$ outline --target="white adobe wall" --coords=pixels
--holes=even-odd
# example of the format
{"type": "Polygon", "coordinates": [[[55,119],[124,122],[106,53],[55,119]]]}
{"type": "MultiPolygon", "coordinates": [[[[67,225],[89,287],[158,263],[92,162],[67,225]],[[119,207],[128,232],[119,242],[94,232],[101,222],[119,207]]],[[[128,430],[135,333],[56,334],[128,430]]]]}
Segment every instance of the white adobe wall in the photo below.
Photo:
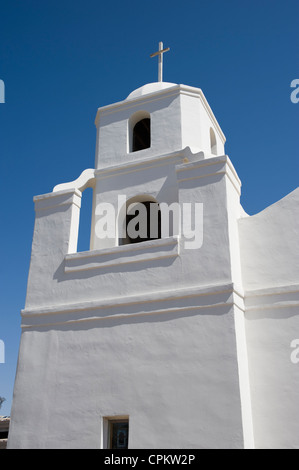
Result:
{"type": "Polygon", "coordinates": [[[225,153],[224,144],[226,139],[210,107],[201,90],[194,88],[181,85],[181,96],[180,107],[181,115],[182,149],[189,145],[192,150],[203,151],[206,157],[213,157],[211,150],[210,129],[212,128],[215,134],[217,146],[217,155],[224,155],[225,153]]]}
{"type": "Polygon", "coordinates": [[[246,333],[248,350],[255,443],[257,448],[298,448],[299,422],[298,394],[299,384],[299,364],[292,362],[291,355],[294,350],[290,343],[299,338],[299,219],[298,215],[299,199],[299,187],[297,189],[276,203],[254,216],[242,218],[239,222],[243,281],[245,290],[246,322],[246,333]]]}
{"type": "Polygon", "coordinates": [[[94,168],[104,168],[123,164],[129,161],[137,161],[144,158],[160,155],[164,153],[182,149],[181,143],[180,122],[180,113],[179,98],[178,94],[172,94],[167,92],[162,101],[154,98],[151,99],[147,96],[140,99],[128,100],[108,106],[99,109],[96,120],[97,132],[96,163],[94,168]],[[131,153],[129,147],[129,121],[133,114],[144,111],[151,114],[151,148],[131,153]]]}
{"type": "Polygon", "coordinates": [[[243,448],[243,436],[235,336],[233,325],[233,306],[222,306],[228,299],[233,300],[228,288],[225,295],[222,288],[218,295],[213,289],[194,292],[183,292],[186,298],[183,302],[165,299],[158,293],[150,302],[133,304],[134,298],[128,299],[128,304],[81,312],[81,321],[67,323],[77,317],[75,313],[49,315],[44,318],[30,317],[31,327],[23,329],[20,353],[23,360],[19,363],[9,444],[9,448],[100,448],[102,444],[102,421],[104,416],[119,415],[129,415],[130,425],[129,448],[243,448]]]}
{"type": "MultiPolygon", "coordinates": [[[[167,163],[164,167],[158,161],[156,169],[151,162],[144,166],[121,168],[99,176],[99,182],[102,192],[96,195],[96,201],[116,202],[118,193],[126,193],[128,197],[149,192],[160,202],[199,202],[203,204],[203,243],[200,249],[185,249],[185,241],[183,237],[147,242],[143,249],[129,245],[120,247],[116,246],[105,247],[105,241],[99,244],[93,252],[76,253],[75,245],[78,229],[80,191],[74,190],[46,194],[35,198],[36,218],[26,302],[26,308],[37,308],[41,306],[80,302],[87,300],[105,299],[115,296],[118,291],[122,295],[132,295],[137,291],[144,293],[162,290],[202,285],[211,285],[237,281],[232,276],[232,259],[229,241],[230,226],[228,222],[228,213],[231,209],[233,198],[228,196],[228,188],[234,183],[238,187],[238,178],[233,175],[228,157],[224,156],[192,163],[174,166],[167,163]],[[138,266],[133,262],[138,253],[138,266]],[[142,280],[138,273],[144,269],[142,280]],[[110,268],[113,259],[116,267],[110,268]],[[123,268],[116,268],[121,263],[123,268]],[[122,272],[126,272],[125,279],[122,272]],[[99,278],[101,286],[99,291],[99,278]]],[[[182,161],[183,155],[178,159],[182,161]]]]}
{"type": "Polygon", "coordinates": [[[299,234],[299,190],[298,188],[284,198],[254,216],[242,218],[239,222],[240,237],[241,243],[241,255],[243,279],[245,290],[250,290],[284,285],[297,284],[299,280],[299,246],[298,242],[299,234]]]}

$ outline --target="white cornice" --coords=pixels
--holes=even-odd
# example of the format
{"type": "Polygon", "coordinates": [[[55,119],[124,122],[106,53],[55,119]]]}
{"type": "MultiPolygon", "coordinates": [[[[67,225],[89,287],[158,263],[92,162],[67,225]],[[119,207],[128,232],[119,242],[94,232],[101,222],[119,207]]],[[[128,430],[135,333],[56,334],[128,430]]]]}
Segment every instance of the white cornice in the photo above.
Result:
{"type": "Polygon", "coordinates": [[[74,204],[80,208],[81,206],[81,201],[82,193],[77,189],[68,189],[59,191],[36,196],[33,199],[35,206],[35,211],[37,212],[43,210],[47,210],[52,209],[56,207],[74,204]]]}
{"type": "MultiPolygon", "coordinates": [[[[95,170],[95,178],[100,179],[105,178],[119,174],[123,174],[142,170],[145,168],[149,168],[153,167],[162,166],[172,163],[179,164],[183,163],[184,158],[188,158],[195,157],[197,153],[192,153],[192,150],[188,147],[173,152],[160,155],[153,156],[139,160],[135,160],[122,163],[118,165],[108,166],[110,167],[99,168],[95,170]]],[[[203,155],[203,152],[198,152],[198,155],[200,154],[203,155]]]]}
{"type": "Polygon", "coordinates": [[[246,291],[245,298],[246,312],[250,313],[253,312],[258,312],[264,310],[271,310],[295,308],[294,314],[296,314],[299,306],[299,284],[295,284],[293,285],[272,287],[259,289],[257,290],[246,291]]]}
{"type": "Polygon", "coordinates": [[[178,178],[178,183],[185,181],[198,179],[205,178],[215,175],[220,174],[225,174],[228,178],[239,195],[241,194],[241,182],[233,165],[231,161],[227,155],[223,155],[221,156],[209,158],[194,162],[186,163],[179,165],[177,165],[176,170],[178,178]],[[194,172],[197,169],[202,171],[197,172],[199,173],[194,172]]]}
{"type": "Polygon", "coordinates": [[[198,286],[172,290],[147,293],[119,298],[115,298],[87,301],[81,303],[57,305],[51,307],[29,308],[22,310],[22,328],[26,328],[47,327],[51,325],[58,325],[99,320],[116,319],[150,315],[158,315],[170,313],[183,315],[204,314],[219,312],[219,314],[225,313],[228,308],[235,306],[242,312],[244,309],[242,292],[238,290],[234,284],[230,283],[226,284],[221,284],[205,286],[198,286]]]}

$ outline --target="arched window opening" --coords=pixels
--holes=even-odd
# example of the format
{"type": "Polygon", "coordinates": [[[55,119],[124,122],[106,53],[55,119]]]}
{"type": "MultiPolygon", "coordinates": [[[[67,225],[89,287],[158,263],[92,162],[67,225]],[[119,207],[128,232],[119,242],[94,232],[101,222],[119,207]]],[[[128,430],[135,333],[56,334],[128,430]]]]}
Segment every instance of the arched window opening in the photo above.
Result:
{"type": "Polygon", "coordinates": [[[77,252],[88,251],[90,250],[91,224],[92,218],[92,209],[93,191],[93,187],[88,187],[83,191],[82,196],[80,212],[79,228],[78,237],[77,252]]]}
{"type": "Polygon", "coordinates": [[[119,241],[120,244],[127,244],[138,243],[150,240],[161,239],[161,213],[158,202],[153,199],[153,200],[146,199],[141,197],[139,200],[135,198],[127,201],[125,218],[124,221],[122,237],[119,241]]]}
{"type": "Polygon", "coordinates": [[[213,129],[211,127],[210,130],[210,139],[211,153],[215,155],[217,155],[217,143],[215,133],[213,129]]]}
{"type": "Polygon", "coordinates": [[[142,119],[136,123],[133,129],[133,135],[132,150],[133,152],[145,149],[150,147],[151,145],[151,135],[150,122],[150,118],[144,118],[142,119]]]}

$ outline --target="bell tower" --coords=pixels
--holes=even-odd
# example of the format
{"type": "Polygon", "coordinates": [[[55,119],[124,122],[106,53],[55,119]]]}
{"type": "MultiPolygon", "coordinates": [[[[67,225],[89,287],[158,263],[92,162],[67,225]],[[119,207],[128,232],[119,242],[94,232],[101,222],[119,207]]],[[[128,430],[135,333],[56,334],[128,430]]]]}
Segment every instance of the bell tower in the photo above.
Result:
{"type": "MultiPolygon", "coordinates": [[[[93,213],[94,217],[92,227],[91,246],[94,250],[103,246],[103,240],[97,240],[96,229],[98,218],[96,208],[99,203],[107,202],[112,203],[116,206],[117,198],[123,196],[128,199],[140,195],[148,194],[155,197],[162,188],[156,187],[154,181],[148,181],[144,194],[145,182],[142,178],[138,189],[135,184],[143,173],[142,168],[159,168],[162,173],[167,168],[172,168],[170,175],[173,174],[174,166],[179,163],[199,161],[218,155],[224,155],[225,137],[210,107],[201,90],[191,87],[162,82],[148,84],[134,91],[122,102],[99,108],[96,117],[97,138],[95,168],[95,192],[93,213]],[[123,174],[121,185],[116,182],[119,174],[123,174]],[[115,182],[116,192],[112,196],[111,189],[115,182]]],[[[178,203],[178,194],[174,184],[169,175],[167,181],[163,183],[163,196],[167,204],[178,203]]],[[[114,240],[105,240],[106,246],[117,246],[118,240],[117,236],[114,240]]],[[[145,169],[145,174],[149,175],[149,171],[145,169]]]]}
{"type": "Polygon", "coordinates": [[[124,101],[103,107],[98,109],[96,120],[97,134],[96,169],[101,169],[122,164],[131,163],[150,158],[160,158],[164,155],[180,151],[188,146],[193,153],[204,152],[203,158],[207,158],[212,155],[224,155],[225,137],[202,91],[193,87],[163,82],[155,82],[143,86],[131,93],[124,101]],[[150,144],[140,150],[134,151],[133,146],[133,130],[137,123],[147,118],[150,129],[150,144]]]}
{"type": "Polygon", "coordinates": [[[86,169],[77,180],[56,186],[52,192],[34,198],[36,217],[25,309],[22,313],[22,334],[9,447],[73,447],[108,448],[114,442],[133,448],[232,448],[254,447],[244,322],[244,312],[237,221],[242,211],[240,204],[240,180],[224,149],[225,137],[202,91],[193,87],[159,81],[139,87],[123,101],[99,108],[96,115],[97,142],[94,169],[86,169]],[[93,188],[93,202],[90,251],[80,252],[76,250],[82,193],[89,186],[93,188]],[[133,242],[132,233],[128,233],[129,225],[139,232],[147,221],[150,227],[133,242]],[[149,207],[155,208],[156,217],[152,218],[149,207]],[[174,222],[165,231],[165,220],[174,222]],[[78,422],[84,431],[78,434],[78,422]],[[32,386],[36,399],[32,401],[32,386]]]}

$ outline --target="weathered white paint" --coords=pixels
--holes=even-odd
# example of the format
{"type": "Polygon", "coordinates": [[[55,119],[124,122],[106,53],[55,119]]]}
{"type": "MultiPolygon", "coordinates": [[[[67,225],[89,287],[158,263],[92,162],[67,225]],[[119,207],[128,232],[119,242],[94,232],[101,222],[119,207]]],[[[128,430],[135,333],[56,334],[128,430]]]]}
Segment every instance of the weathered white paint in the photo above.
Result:
{"type": "Polygon", "coordinates": [[[104,448],[105,418],[113,416],[130,416],[129,448],[211,448],[298,447],[299,421],[296,393],[299,383],[299,368],[290,360],[292,339],[299,336],[298,306],[299,302],[298,255],[298,190],[256,216],[249,217],[240,205],[241,182],[228,156],[224,154],[225,138],[201,90],[183,85],[160,82],[146,85],[133,92],[122,102],[99,108],[96,119],[97,139],[95,169],[84,172],[76,181],[55,187],[53,193],[34,197],[36,217],[25,307],[22,311],[22,331],[8,448],[104,448]],[[126,201],[148,199],[169,204],[203,203],[203,244],[198,250],[186,249],[182,220],[170,237],[120,247],[119,234],[122,228],[126,201]],[[89,186],[94,188],[90,251],[76,253],[82,190],[89,186]],[[98,205],[110,202],[115,208],[116,237],[103,240],[97,238],[98,205]],[[130,139],[132,126],[145,115],[151,118],[151,147],[131,153],[130,139]],[[211,127],[216,140],[211,147],[211,127]]]}

